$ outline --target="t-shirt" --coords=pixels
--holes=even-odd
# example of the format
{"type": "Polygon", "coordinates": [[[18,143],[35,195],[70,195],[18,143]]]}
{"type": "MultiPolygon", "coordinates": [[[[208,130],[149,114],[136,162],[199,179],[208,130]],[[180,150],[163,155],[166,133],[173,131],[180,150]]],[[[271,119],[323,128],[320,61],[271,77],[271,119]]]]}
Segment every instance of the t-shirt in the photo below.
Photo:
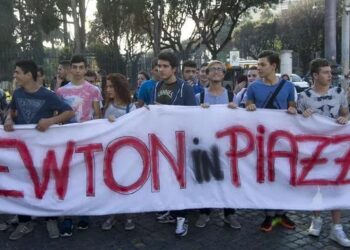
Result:
{"type": "Polygon", "coordinates": [[[157,103],[163,104],[170,105],[171,103],[172,98],[174,94],[174,92],[177,87],[177,86],[176,82],[169,84],[164,83],[161,87],[157,93],[156,100],[157,103]]]}
{"type": "Polygon", "coordinates": [[[123,106],[119,106],[114,104],[115,103],[110,103],[106,109],[104,116],[104,118],[107,118],[112,115],[116,118],[118,118],[122,116],[131,111],[136,110],[136,107],[134,103],[129,104],[129,108],[127,105],[123,106]]]}
{"type": "Polygon", "coordinates": [[[242,88],[234,97],[234,102],[240,107],[245,107],[245,106],[247,99],[247,88],[242,88]]]}
{"type": "Polygon", "coordinates": [[[316,92],[311,88],[308,89],[300,93],[297,104],[298,110],[302,112],[309,108],[311,108],[315,112],[322,115],[335,119],[339,117],[339,112],[341,108],[347,108],[348,104],[347,99],[344,92],[341,87],[333,87],[328,90],[326,94],[322,95],[316,92]]]}
{"type": "Polygon", "coordinates": [[[153,93],[156,82],[156,81],[152,79],[150,80],[144,81],[141,86],[138,95],[138,100],[142,100],[144,103],[148,105],[152,103],[153,93]]]}
{"type": "Polygon", "coordinates": [[[14,119],[14,124],[37,124],[41,118],[49,118],[53,117],[55,111],[58,111],[60,113],[65,111],[72,110],[72,108],[59,98],[54,92],[49,90],[42,86],[39,90],[33,93],[26,92],[23,88],[19,88],[14,91],[11,103],[10,104],[10,108],[15,111],[17,114],[14,119]]]}
{"type": "MultiPolygon", "coordinates": [[[[223,92],[220,95],[216,96],[209,92],[208,88],[206,88],[202,91],[204,91],[204,103],[213,104],[228,104],[229,102],[228,92],[227,89],[223,88],[223,92]]],[[[199,93],[195,95],[197,104],[199,105],[201,100],[200,99],[200,93],[199,93]]]]}
{"type": "Polygon", "coordinates": [[[93,118],[93,113],[94,111],[93,106],[93,102],[98,102],[102,100],[101,93],[97,87],[85,81],[82,85],[75,85],[71,83],[71,82],[57,90],[57,94],[62,97],[65,102],[70,105],[75,113],[75,118],[74,116],[69,122],[82,122],[94,119],[93,118]]]}
{"type": "MultiPolygon", "coordinates": [[[[257,108],[265,108],[270,98],[281,82],[280,80],[278,83],[272,85],[264,83],[262,80],[256,80],[249,86],[247,92],[247,97],[248,95],[247,101],[251,101],[255,104],[257,108]]],[[[278,94],[274,99],[274,107],[277,109],[288,109],[288,102],[295,102],[295,89],[294,84],[288,81],[284,81],[286,82],[280,90],[278,94]]]]}

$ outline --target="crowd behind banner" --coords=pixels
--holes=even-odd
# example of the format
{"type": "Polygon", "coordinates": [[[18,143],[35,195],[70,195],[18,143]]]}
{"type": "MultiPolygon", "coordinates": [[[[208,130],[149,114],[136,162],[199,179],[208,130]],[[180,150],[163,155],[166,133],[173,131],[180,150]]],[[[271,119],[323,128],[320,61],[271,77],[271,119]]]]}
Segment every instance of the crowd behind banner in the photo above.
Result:
{"type": "MultiPolygon", "coordinates": [[[[291,116],[313,117],[315,113],[333,119],[334,122],[346,127],[349,119],[349,109],[346,95],[347,91],[340,86],[332,86],[332,71],[327,59],[315,59],[310,64],[310,73],[312,80],[310,87],[299,93],[287,74],[282,74],[281,78],[276,76],[280,65],[279,55],[272,51],[262,51],[259,55],[258,64],[248,69],[246,74],[239,76],[233,85],[223,86],[226,69],[226,65],[217,59],[197,66],[194,61],[184,61],[181,68],[177,57],[171,52],[162,52],[152,62],[152,69],[150,73],[143,71],[139,72],[136,92],[131,96],[128,78],[120,73],[105,74],[103,70],[96,72],[90,70],[84,57],[76,54],[70,60],[59,62],[55,83],[48,90],[43,79],[44,73],[32,60],[24,60],[16,62],[13,76],[18,86],[14,92],[10,103],[1,102],[4,130],[12,134],[18,124],[35,124],[35,128],[41,132],[50,131],[50,126],[56,124],[79,123],[104,118],[113,123],[120,117],[139,108],[151,105],[200,106],[204,109],[214,105],[226,105],[228,109],[244,108],[248,112],[253,112],[259,109],[272,109],[285,110],[291,116]]],[[[155,216],[159,223],[175,223],[175,234],[180,237],[187,235],[188,231],[187,210],[162,211],[155,216]]],[[[73,235],[73,217],[66,216],[63,218],[45,217],[49,238],[68,237],[73,235]],[[58,225],[59,220],[62,226],[60,231],[58,225]]],[[[277,223],[292,230],[297,226],[288,216],[286,210],[265,210],[265,217],[260,227],[261,232],[270,232],[277,223]]],[[[8,238],[15,241],[30,233],[34,228],[31,216],[19,215],[9,221],[1,223],[0,229],[6,230],[10,222],[17,221],[18,225],[8,238]]],[[[344,232],[341,222],[341,209],[333,209],[330,238],[343,246],[350,247],[350,241],[344,232]]],[[[224,222],[234,229],[240,229],[241,225],[235,213],[235,207],[224,207],[224,222]]],[[[314,236],[319,236],[322,228],[322,219],[318,211],[314,211],[308,233],[314,236]]],[[[195,226],[204,228],[210,219],[211,207],[201,207],[195,226]]],[[[76,225],[78,229],[83,230],[89,228],[89,217],[80,216],[76,225]]],[[[111,215],[101,226],[105,231],[111,229],[115,222],[115,215],[111,215]]],[[[135,226],[132,216],[128,213],[125,217],[125,230],[133,230],[135,226]]],[[[264,135],[264,127],[258,127],[258,132],[264,135]]],[[[311,140],[321,140],[320,137],[314,136],[311,140]]],[[[317,161],[318,154],[309,160],[317,161]]],[[[48,166],[53,158],[48,157],[48,166]]],[[[264,152],[258,152],[258,159],[259,157],[264,152]]],[[[194,139],[194,144],[200,143],[194,139]]],[[[165,128],[169,124],[162,124],[165,128]]],[[[162,147],[155,142],[155,146],[162,147]]],[[[253,164],[260,164],[258,160],[253,164]]],[[[235,145],[234,140],[231,145],[235,145]]]]}

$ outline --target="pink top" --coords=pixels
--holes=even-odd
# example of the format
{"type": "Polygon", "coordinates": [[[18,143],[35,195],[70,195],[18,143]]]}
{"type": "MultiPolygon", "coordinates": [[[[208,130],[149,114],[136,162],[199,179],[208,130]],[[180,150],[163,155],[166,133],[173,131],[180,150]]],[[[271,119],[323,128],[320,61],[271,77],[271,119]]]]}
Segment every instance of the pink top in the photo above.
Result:
{"type": "Polygon", "coordinates": [[[64,86],[57,89],[57,95],[62,97],[65,102],[70,105],[75,113],[75,118],[71,122],[81,122],[88,121],[93,119],[93,113],[94,111],[93,106],[93,102],[101,102],[102,98],[101,94],[98,88],[91,84],[86,81],[81,85],[75,85],[70,82],[64,86]]]}

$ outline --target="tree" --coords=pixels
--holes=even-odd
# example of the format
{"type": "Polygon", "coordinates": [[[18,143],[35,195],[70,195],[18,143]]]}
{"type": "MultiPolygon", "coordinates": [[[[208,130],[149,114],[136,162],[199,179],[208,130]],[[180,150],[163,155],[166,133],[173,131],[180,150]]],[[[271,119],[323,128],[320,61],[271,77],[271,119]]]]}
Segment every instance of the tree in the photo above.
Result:
{"type": "Polygon", "coordinates": [[[201,42],[204,44],[211,54],[213,59],[217,59],[217,54],[222,51],[231,40],[232,34],[239,22],[241,17],[246,13],[248,9],[255,7],[256,8],[260,8],[273,3],[278,3],[278,0],[261,1],[257,0],[239,0],[235,1],[229,0],[185,0],[188,7],[188,13],[195,23],[197,31],[201,38],[201,42]],[[222,41],[218,41],[218,36],[227,22],[231,22],[231,25],[227,31],[222,41]]]}
{"type": "Polygon", "coordinates": [[[2,34],[0,37],[0,61],[5,63],[1,63],[0,72],[0,80],[9,79],[12,74],[13,66],[10,62],[13,58],[15,54],[16,46],[14,33],[15,31],[15,25],[14,6],[12,0],[4,0],[0,2],[0,27],[2,34]]]}
{"type": "Polygon", "coordinates": [[[281,39],[284,49],[290,49],[299,54],[302,69],[304,74],[308,69],[308,63],[314,58],[316,54],[320,54],[324,47],[324,7],[323,0],[317,0],[317,8],[313,7],[315,3],[310,3],[308,0],[291,6],[281,14],[276,22],[279,24],[278,33],[281,39]]]}

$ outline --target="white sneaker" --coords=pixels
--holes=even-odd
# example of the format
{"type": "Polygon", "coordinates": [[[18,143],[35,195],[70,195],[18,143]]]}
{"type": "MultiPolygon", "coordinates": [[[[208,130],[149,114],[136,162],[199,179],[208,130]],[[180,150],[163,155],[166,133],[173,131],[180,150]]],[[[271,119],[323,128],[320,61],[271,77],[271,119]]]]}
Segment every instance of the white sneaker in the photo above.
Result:
{"type": "Polygon", "coordinates": [[[334,224],[331,229],[330,236],[331,239],[336,242],[340,245],[346,247],[350,247],[350,241],[347,237],[345,233],[341,224],[334,224]]]}
{"type": "Polygon", "coordinates": [[[127,218],[124,225],[124,229],[127,231],[129,231],[135,229],[135,224],[132,219],[128,218],[128,220],[127,218]]]}
{"type": "Polygon", "coordinates": [[[310,226],[308,230],[308,234],[314,236],[319,236],[322,228],[322,218],[320,217],[312,217],[312,221],[310,226]]]}
{"type": "Polygon", "coordinates": [[[188,230],[188,225],[186,221],[186,218],[182,217],[177,217],[176,219],[177,221],[176,230],[175,232],[176,236],[181,236],[181,237],[186,235],[188,230]]]}
{"type": "Polygon", "coordinates": [[[9,237],[10,240],[17,240],[21,238],[27,234],[31,232],[32,232],[34,227],[32,222],[30,220],[29,222],[21,223],[16,227],[15,231],[12,232],[9,237]]]}

